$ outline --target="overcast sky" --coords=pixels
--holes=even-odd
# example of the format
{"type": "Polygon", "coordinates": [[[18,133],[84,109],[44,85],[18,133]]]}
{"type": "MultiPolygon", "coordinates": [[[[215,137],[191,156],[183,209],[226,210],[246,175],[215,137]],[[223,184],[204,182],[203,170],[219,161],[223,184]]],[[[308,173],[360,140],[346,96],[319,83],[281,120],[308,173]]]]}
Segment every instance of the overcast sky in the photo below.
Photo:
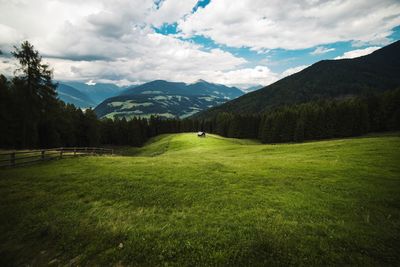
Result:
{"type": "Polygon", "coordinates": [[[121,85],[135,84],[158,79],[188,82],[202,79],[213,82],[244,87],[256,84],[266,85],[280,78],[293,73],[322,59],[348,58],[367,54],[400,38],[400,0],[321,0],[288,1],[270,0],[163,0],[0,0],[0,48],[3,52],[0,63],[0,73],[11,74],[14,65],[8,56],[13,46],[24,40],[29,40],[53,68],[56,80],[72,80],[100,82],[111,82],[121,85]]]}

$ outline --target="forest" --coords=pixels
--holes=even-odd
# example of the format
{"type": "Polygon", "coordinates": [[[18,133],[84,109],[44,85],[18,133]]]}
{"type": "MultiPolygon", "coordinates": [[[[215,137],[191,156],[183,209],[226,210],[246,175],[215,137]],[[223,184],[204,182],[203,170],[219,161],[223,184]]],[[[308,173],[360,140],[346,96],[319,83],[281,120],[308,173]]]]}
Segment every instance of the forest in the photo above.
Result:
{"type": "Polygon", "coordinates": [[[210,118],[164,119],[158,117],[125,119],[98,119],[92,109],[81,110],[70,104],[66,104],[57,98],[56,89],[57,85],[53,80],[52,71],[48,65],[42,63],[42,58],[29,42],[23,42],[12,54],[19,63],[19,67],[11,79],[0,74],[0,123],[2,131],[0,133],[0,148],[38,148],[78,146],[121,145],[141,146],[151,137],[166,133],[191,132],[200,130],[221,135],[226,137],[259,139],[264,143],[297,142],[342,137],[357,136],[371,132],[393,131],[400,130],[400,89],[386,91],[380,94],[375,94],[309,102],[301,104],[289,105],[272,109],[262,114],[245,114],[239,115],[222,112],[210,118]]]}
{"type": "Polygon", "coordinates": [[[213,132],[227,137],[242,138],[252,138],[259,139],[264,143],[297,142],[301,142],[307,140],[314,140],[357,136],[372,132],[396,131],[400,129],[400,89],[395,90],[390,90],[378,95],[357,96],[341,99],[323,100],[294,105],[280,107],[260,115],[234,115],[227,113],[221,113],[211,120],[202,121],[200,125],[207,131],[213,132]]]}

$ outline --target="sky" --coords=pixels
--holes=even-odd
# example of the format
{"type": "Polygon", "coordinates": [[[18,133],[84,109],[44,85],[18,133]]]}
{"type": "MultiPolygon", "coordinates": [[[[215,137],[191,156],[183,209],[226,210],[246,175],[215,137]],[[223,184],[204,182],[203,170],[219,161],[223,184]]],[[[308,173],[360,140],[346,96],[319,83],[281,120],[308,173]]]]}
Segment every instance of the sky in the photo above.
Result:
{"type": "Polygon", "coordinates": [[[258,0],[84,0],[0,0],[0,73],[11,75],[16,66],[10,55],[10,51],[23,40],[31,42],[53,69],[55,80],[81,81],[91,83],[108,82],[126,86],[159,79],[191,83],[201,79],[211,82],[244,88],[256,85],[267,85],[323,59],[333,59],[352,58],[364,55],[400,39],[400,0],[300,0],[296,1],[258,0]]]}

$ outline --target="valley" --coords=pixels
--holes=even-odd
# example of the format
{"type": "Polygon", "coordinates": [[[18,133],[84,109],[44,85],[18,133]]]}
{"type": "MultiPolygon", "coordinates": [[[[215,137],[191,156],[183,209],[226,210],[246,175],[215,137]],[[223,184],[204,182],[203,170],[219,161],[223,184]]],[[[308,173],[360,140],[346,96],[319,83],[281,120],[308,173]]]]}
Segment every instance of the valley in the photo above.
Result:
{"type": "Polygon", "coordinates": [[[400,0],[331,1],[127,0],[115,1],[13,0],[0,3],[0,267],[73,266],[110,266],[114,267],[143,266],[283,266],[400,266],[400,0]]]}

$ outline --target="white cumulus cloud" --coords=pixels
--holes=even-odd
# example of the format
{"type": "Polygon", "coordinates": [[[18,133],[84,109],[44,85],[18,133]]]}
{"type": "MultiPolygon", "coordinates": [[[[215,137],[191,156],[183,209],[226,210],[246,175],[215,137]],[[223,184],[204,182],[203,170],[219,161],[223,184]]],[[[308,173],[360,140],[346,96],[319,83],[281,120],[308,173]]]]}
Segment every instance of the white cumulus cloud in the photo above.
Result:
{"type": "MultiPolygon", "coordinates": [[[[300,70],[305,66],[291,68],[282,73],[276,73],[264,65],[273,66],[274,62],[253,64],[241,56],[224,47],[209,49],[187,38],[196,35],[203,35],[218,43],[233,47],[246,47],[260,54],[267,54],[274,48],[293,49],[316,47],[314,54],[328,53],[333,48],[325,48],[329,43],[350,40],[355,45],[364,45],[377,46],[388,41],[388,37],[395,26],[400,25],[400,2],[393,0],[374,1],[370,0],[356,1],[345,0],[325,1],[313,1],[243,0],[239,1],[219,0],[212,1],[204,8],[197,8],[196,12],[192,12],[197,0],[118,0],[114,1],[102,0],[0,0],[0,48],[5,54],[0,60],[0,72],[8,75],[12,74],[15,63],[6,55],[14,46],[24,40],[30,41],[54,70],[55,78],[59,80],[76,80],[97,82],[108,81],[118,84],[135,84],[157,79],[192,82],[198,79],[204,79],[213,82],[243,86],[257,84],[267,85],[285,76],[300,70]],[[161,35],[153,28],[176,22],[179,34],[161,35]]],[[[355,49],[342,56],[350,57],[361,51],[355,49]]]]}
{"type": "Polygon", "coordinates": [[[301,65],[296,67],[290,68],[288,69],[281,73],[280,78],[283,78],[291,75],[301,71],[302,70],[308,67],[308,65],[301,65]]]}
{"type": "Polygon", "coordinates": [[[362,56],[367,55],[381,48],[382,47],[373,46],[375,47],[369,47],[362,49],[353,50],[346,52],[341,56],[336,57],[335,59],[347,59],[354,58],[362,56]]]}
{"type": "MultiPolygon", "coordinates": [[[[195,0],[180,1],[174,0],[164,0],[157,5],[151,0],[136,1],[124,0],[112,1],[100,0],[78,1],[55,0],[51,1],[41,0],[34,1],[20,0],[0,0],[0,50],[10,51],[14,45],[25,39],[29,40],[54,69],[54,75],[57,80],[106,81],[111,81],[118,84],[133,84],[156,79],[161,79],[190,82],[200,78],[206,79],[213,78],[212,74],[217,71],[230,71],[247,62],[245,59],[220,49],[205,49],[200,45],[168,35],[159,34],[154,31],[153,26],[158,26],[178,20],[192,11],[196,4],[195,0]],[[24,10],[24,16],[21,16],[21,10],[24,10]]],[[[3,60],[0,66],[0,71],[10,73],[13,66],[3,60]]]]}
{"type": "Polygon", "coordinates": [[[186,1],[178,0],[165,0],[160,3],[160,7],[153,13],[151,15],[148,21],[152,23],[153,25],[160,26],[164,23],[168,23],[169,24],[173,23],[177,21],[186,15],[191,13],[192,10],[196,4],[198,0],[184,0],[186,1]]]}
{"type": "Polygon", "coordinates": [[[278,80],[279,76],[278,74],[271,71],[268,67],[264,66],[257,66],[253,68],[244,68],[225,72],[217,71],[210,74],[212,80],[217,83],[230,85],[233,86],[237,86],[241,88],[246,88],[253,85],[260,84],[267,85],[272,83],[278,80]]]}
{"type": "Polygon", "coordinates": [[[327,53],[336,50],[333,48],[327,48],[322,46],[318,46],[314,51],[309,54],[314,55],[319,55],[327,53]]]}
{"type": "Polygon", "coordinates": [[[383,0],[379,1],[371,0],[355,1],[351,0],[317,1],[301,0],[297,1],[261,0],[243,0],[239,1],[223,0],[210,2],[205,8],[201,8],[195,13],[180,20],[178,26],[184,36],[203,35],[210,38],[219,43],[234,47],[248,47],[255,50],[259,50],[279,48],[288,49],[300,49],[313,47],[319,45],[341,41],[368,42],[388,42],[387,38],[391,33],[392,29],[400,24],[400,2],[396,0],[383,0]]]}

